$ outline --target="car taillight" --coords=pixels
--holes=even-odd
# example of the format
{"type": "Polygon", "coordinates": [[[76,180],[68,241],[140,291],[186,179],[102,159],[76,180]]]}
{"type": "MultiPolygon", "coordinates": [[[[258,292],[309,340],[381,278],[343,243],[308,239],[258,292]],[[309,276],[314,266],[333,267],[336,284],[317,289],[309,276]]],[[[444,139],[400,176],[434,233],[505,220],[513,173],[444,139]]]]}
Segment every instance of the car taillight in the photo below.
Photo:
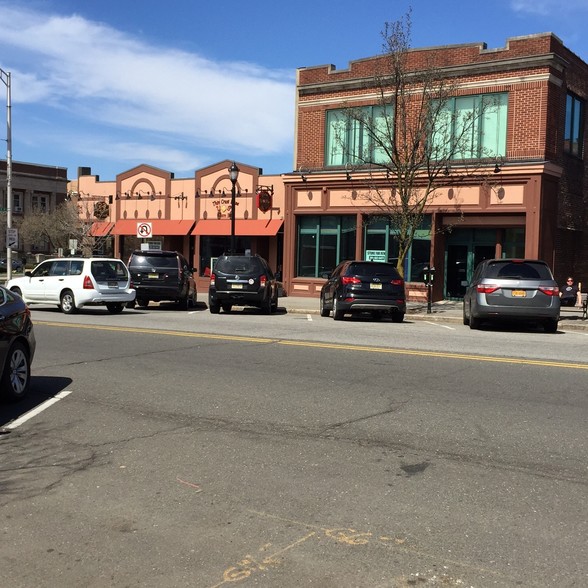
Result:
{"type": "Polygon", "coordinates": [[[491,284],[481,284],[476,287],[478,293],[490,294],[496,291],[501,288],[497,285],[491,284]]]}
{"type": "Polygon", "coordinates": [[[90,276],[86,275],[84,278],[83,283],[83,289],[94,289],[94,285],[90,276]]]}
{"type": "Polygon", "coordinates": [[[539,285],[538,290],[548,296],[552,296],[555,297],[559,296],[559,287],[555,286],[556,287],[548,286],[540,286],[539,285]]]}
{"type": "Polygon", "coordinates": [[[263,276],[260,276],[260,287],[264,288],[266,285],[267,281],[267,277],[265,275],[261,275],[263,276]]]}
{"type": "Polygon", "coordinates": [[[352,276],[344,276],[341,278],[341,282],[343,285],[356,284],[361,284],[361,280],[359,278],[352,276]]]}
{"type": "Polygon", "coordinates": [[[211,273],[210,278],[210,284],[211,286],[215,286],[215,280],[216,278],[214,273],[211,273]]]}
{"type": "Polygon", "coordinates": [[[391,284],[395,286],[403,286],[404,284],[404,280],[402,279],[393,279],[392,281],[391,279],[391,284]]]}

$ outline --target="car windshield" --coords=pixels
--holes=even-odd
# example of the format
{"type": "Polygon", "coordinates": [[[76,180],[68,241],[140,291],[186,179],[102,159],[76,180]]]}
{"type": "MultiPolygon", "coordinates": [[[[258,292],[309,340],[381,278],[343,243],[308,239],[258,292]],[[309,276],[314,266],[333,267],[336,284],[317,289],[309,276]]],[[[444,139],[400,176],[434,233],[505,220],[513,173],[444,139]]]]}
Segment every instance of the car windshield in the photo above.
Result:
{"type": "Polygon", "coordinates": [[[367,277],[384,276],[392,276],[397,277],[397,271],[393,264],[383,263],[356,263],[350,265],[347,273],[350,275],[359,275],[367,277]]]}
{"type": "Polygon", "coordinates": [[[154,255],[148,256],[137,255],[133,257],[132,264],[133,266],[142,267],[174,268],[177,268],[178,264],[177,257],[175,256],[154,255]]]}
{"type": "Polygon", "coordinates": [[[228,273],[244,273],[263,270],[261,263],[256,257],[230,257],[218,259],[215,265],[215,270],[219,272],[228,273]]]}
{"type": "Polygon", "coordinates": [[[548,266],[542,263],[532,262],[519,262],[497,261],[498,262],[489,263],[486,272],[484,272],[484,277],[489,278],[515,279],[530,280],[541,280],[539,279],[549,280],[553,279],[548,266]]]}

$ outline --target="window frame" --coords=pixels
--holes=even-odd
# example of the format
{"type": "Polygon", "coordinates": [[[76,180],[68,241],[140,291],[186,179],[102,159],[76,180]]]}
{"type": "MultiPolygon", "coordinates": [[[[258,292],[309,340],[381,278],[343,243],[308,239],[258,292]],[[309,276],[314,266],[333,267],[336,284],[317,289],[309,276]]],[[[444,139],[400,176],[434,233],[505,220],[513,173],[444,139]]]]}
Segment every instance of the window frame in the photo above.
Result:
{"type": "Polygon", "coordinates": [[[564,152],[573,156],[583,159],[584,151],[584,146],[583,142],[585,119],[585,101],[571,91],[566,94],[565,118],[564,125],[564,152]]]}

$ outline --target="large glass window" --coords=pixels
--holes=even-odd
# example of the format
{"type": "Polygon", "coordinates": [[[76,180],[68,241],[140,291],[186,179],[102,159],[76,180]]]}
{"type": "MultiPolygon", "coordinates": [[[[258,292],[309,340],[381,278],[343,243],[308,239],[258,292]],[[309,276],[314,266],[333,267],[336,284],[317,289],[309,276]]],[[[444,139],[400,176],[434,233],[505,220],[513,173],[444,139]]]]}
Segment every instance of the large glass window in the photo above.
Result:
{"type": "Polygon", "coordinates": [[[321,277],[324,273],[329,273],[342,261],[355,258],[356,221],[356,217],[351,215],[340,216],[336,215],[313,216],[299,216],[297,220],[297,249],[296,274],[300,277],[321,277]]]}
{"type": "MultiPolygon", "coordinates": [[[[395,237],[397,229],[391,225],[389,219],[373,218],[367,218],[365,223],[364,240],[364,256],[366,260],[388,262],[398,264],[398,243],[395,237]]],[[[415,282],[423,281],[424,268],[428,266],[430,262],[431,228],[431,217],[426,215],[415,233],[413,241],[404,263],[404,273],[406,280],[415,282]]]]}
{"type": "Polygon", "coordinates": [[[506,156],[507,117],[508,95],[504,93],[457,97],[447,100],[439,110],[433,109],[435,119],[433,123],[432,142],[432,159],[476,159],[506,156]]]}
{"type": "Polygon", "coordinates": [[[384,106],[372,106],[356,109],[357,115],[350,116],[347,109],[339,109],[327,111],[326,118],[326,141],[325,166],[341,166],[347,164],[360,164],[369,162],[384,163],[389,160],[386,150],[391,140],[393,110],[391,105],[384,106]]]}
{"type": "Polygon", "coordinates": [[[564,141],[564,150],[579,157],[583,157],[583,141],[584,115],[584,102],[572,94],[568,94],[566,100],[566,111],[564,141]]]}

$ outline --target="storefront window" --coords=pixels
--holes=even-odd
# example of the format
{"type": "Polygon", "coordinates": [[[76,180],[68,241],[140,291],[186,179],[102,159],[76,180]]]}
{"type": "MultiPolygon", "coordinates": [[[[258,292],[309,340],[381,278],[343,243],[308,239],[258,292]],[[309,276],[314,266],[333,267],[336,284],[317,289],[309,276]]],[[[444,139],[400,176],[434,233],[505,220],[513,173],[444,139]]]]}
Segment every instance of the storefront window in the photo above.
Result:
{"type": "MultiPolygon", "coordinates": [[[[198,268],[198,272],[200,276],[209,276],[213,268],[214,262],[218,257],[230,251],[230,237],[226,236],[202,236],[200,239],[200,262],[198,268]]],[[[251,249],[251,241],[250,237],[238,237],[236,239],[236,253],[242,255],[246,250],[251,249]]]]}
{"type": "MultiPolygon", "coordinates": [[[[396,264],[398,260],[398,243],[395,238],[396,230],[387,219],[367,218],[365,222],[364,243],[365,259],[392,263],[396,264]]],[[[423,281],[423,268],[429,265],[430,255],[430,238],[431,217],[426,215],[417,230],[412,244],[404,263],[404,273],[407,281],[423,281]]]]}
{"type": "Polygon", "coordinates": [[[355,258],[356,217],[351,215],[347,216],[329,215],[319,216],[298,216],[297,237],[297,246],[296,275],[300,277],[321,277],[325,274],[331,272],[341,261],[355,258]]]}

